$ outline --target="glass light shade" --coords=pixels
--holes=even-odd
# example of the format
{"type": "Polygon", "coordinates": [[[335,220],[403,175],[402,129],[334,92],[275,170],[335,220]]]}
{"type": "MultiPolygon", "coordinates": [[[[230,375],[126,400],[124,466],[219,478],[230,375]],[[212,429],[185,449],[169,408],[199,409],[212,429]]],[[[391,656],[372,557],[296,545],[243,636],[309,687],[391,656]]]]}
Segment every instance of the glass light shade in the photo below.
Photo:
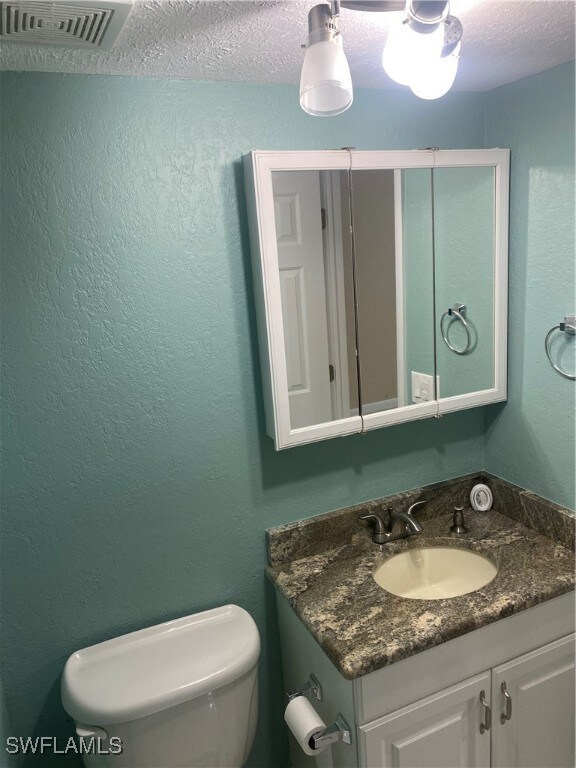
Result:
{"type": "Polygon", "coordinates": [[[426,34],[414,31],[409,25],[402,23],[391,30],[385,45],[382,58],[382,65],[387,75],[392,79],[402,85],[410,85],[420,72],[428,67],[430,63],[440,57],[444,38],[443,24],[439,24],[436,29],[426,34]]]}
{"type": "Polygon", "coordinates": [[[323,41],[315,43],[307,48],[301,74],[300,89],[300,104],[303,110],[314,116],[331,116],[339,114],[349,108],[353,100],[353,91],[350,71],[342,45],[342,39],[339,35],[332,41],[323,41]]]}
{"type": "Polygon", "coordinates": [[[458,68],[460,45],[459,43],[453,53],[446,57],[431,61],[427,67],[419,72],[410,83],[410,87],[413,93],[420,98],[431,100],[439,98],[447,93],[451,88],[454,82],[458,68]]]}

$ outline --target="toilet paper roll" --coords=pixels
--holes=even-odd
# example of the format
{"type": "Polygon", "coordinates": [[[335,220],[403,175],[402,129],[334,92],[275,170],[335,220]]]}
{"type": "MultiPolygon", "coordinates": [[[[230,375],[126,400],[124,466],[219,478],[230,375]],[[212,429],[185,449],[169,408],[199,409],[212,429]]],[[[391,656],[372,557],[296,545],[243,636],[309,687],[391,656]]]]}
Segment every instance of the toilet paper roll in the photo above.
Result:
{"type": "Polygon", "coordinates": [[[297,696],[289,701],[284,714],[284,718],[289,728],[295,737],[303,751],[308,755],[316,755],[324,749],[325,745],[317,749],[313,749],[310,742],[311,736],[318,736],[325,730],[326,726],[308,699],[303,696],[297,696]]]}

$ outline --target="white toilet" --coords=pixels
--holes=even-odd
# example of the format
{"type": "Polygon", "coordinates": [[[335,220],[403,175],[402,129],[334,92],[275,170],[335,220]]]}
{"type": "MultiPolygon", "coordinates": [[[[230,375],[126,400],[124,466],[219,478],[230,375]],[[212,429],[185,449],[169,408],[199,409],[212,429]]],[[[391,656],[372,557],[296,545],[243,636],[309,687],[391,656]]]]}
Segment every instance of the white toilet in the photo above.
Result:
{"type": "Polygon", "coordinates": [[[80,650],[70,656],[65,666],[62,682],[62,700],[64,708],[75,719],[80,747],[90,752],[83,754],[84,765],[90,768],[113,766],[120,768],[239,768],[244,765],[254,738],[257,718],[257,666],[260,650],[258,630],[251,616],[239,606],[228,605],[148,628],[80,650]]]}

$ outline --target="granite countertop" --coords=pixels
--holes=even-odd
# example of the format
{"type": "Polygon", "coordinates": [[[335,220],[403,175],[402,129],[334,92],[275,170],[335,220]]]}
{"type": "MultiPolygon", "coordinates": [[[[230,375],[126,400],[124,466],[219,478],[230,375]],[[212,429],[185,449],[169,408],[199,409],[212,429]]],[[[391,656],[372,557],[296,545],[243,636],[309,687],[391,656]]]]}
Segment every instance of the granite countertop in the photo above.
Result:
{"type": "MultiPolygon", "coordinates": [[[[336,543],[332,536],[328,548],[297,557],[298,551],[292,551],[291,559],[278,562],[273,556],[266,572],[328,656],[346,679],[354,679],[501,619],[568,592],[574,589],[574,554],[563,545],[494,510],[488,513],[465,510],[467,533],[456,537],[448,533],[453,518],[450,510],[426,519],[415,511],[415,516],[422,524],[423,532],[405,539],[380,546],[373,544],[366,529],[356,522],[357,508],[350,508],[355,528],[350,527],[350,514],[347,520],[347,534],[336,543]],[[485,555],[499,567],[496,577],[481,589],[462,596],[439,600],[415,600],[394,596],[377,585],[372,577],[372,571],[383,559],[407,550],[428,546],[463,547],[485,555]]],[[[303,530],[303,522],[278,528],[288,541],[303,530]]],[[[338,528],[338,517],[334,516],[332,527],[338,528]]]]}

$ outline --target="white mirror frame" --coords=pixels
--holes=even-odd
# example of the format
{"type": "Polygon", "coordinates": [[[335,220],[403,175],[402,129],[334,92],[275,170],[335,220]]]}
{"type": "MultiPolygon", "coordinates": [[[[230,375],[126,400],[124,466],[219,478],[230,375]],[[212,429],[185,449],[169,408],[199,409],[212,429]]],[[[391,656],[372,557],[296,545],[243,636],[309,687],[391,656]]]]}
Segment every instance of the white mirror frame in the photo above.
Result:
{"type": "Polygon", "coordinates": [[[244,166],[250,235],[267,432],[273,440],[276,450],[423,418],[506,400],[507,362],[508,212],[509,149],[489,149],[485,150],[337,151],[254,151],[244,157],[244,166]],[[272,174],[277,171],[429,168],[479,166],[494,167],[495,173],[494,291],[494,388],[360,416],[354,416],[291,430],[278,256],[276,237],[272,174]]]}

